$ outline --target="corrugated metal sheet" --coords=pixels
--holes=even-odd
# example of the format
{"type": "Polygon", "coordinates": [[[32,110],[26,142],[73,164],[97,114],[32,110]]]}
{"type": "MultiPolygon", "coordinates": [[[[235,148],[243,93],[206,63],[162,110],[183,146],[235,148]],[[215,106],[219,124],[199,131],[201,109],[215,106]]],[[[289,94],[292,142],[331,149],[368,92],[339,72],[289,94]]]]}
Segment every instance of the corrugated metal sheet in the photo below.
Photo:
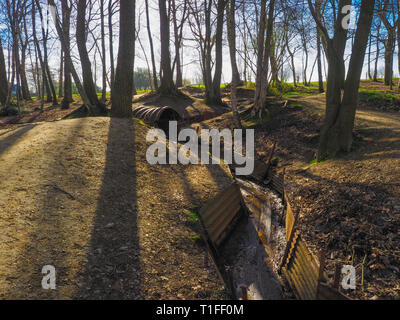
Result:
{"type": "Polygon", "coordinates": [[[162,129],[166,132],[168,132],[168,122],[173,120],[178,121],[182,120],[181,116],[173,109],[167,106],[163,107],[155,107],[139,106],[133,110],[133,116],[142,120],[148,124],[158,127],[162,129]]]}
{"type": "Polygon", "coordinates": [[[328,279],[327,275],[323,272],[323,266],[319,264],[318,260],[314,257],[308,248],[306,242],[301,238],[300,231],[295,229],[296,219],[286,194],[284,196],[286,207],[286,233],[287,245],[281,269],[282,273],[293,290],[297,298],[303,300],[326,299],[350,299],[337,290],[323,283],[328,279]]]}
{"type": "Polygon", "coordinates": [[[204,227],[211,241],[217,246],[221,244],[227,234],[226,231],[228,227],[240,212],[242,207],[242,196],[239,187],[235,182],[232,185],[223,191],[213,199],[205,204],[200,210],[200,216],[204,227]]]}
{"type": "Polygon", "coordinates": [[[318,283],[318,264],[307,247],[305,243],[301,238],[299,231],[295,231],[296,233],[293,239],[288,257],[282,271],[298,298],[304,300],[311,300],[316,298],[316,295],[318,283]]]}
{"type": "Polygon", "coordinates": [[[284,175],[283,173],[277,174],[278,173],[273,173],[271,176],[271,181],[270,183],[273,189],[282,195],[284,194],[284,175]]]}
{"type": "Polygon", "coordinates": [[[286,241],[288,242],[295,223],[295,218],[289,202],[287,199],[286,195],[285,194],[286,212],[286,219],[285,223],[286,235],[286,241]]]}

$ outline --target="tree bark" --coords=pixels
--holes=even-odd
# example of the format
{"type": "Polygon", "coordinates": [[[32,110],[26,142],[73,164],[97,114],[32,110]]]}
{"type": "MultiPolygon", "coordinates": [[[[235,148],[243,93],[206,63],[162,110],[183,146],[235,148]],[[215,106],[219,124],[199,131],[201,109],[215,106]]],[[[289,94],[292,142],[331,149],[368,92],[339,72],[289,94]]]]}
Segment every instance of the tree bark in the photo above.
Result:
{"type": "MultiPolygon", "coordinates": [[[[70,63],[68,59],[66,59],[66,54],[64,50],[64,82],[64,94],[63,99],[61,103],[61,109],[68,109],[71,102],[73,102],[72,90],[71,67],[70,63]]],[[[66,49],[69,53],[70,49],[70,26],[71,14],[72,6],[68,6],[68,0],[62,0],[62,29],[63,35],[65,42],[66,49]]]]}
{"type": "Polygon", "coordinates": [[[379,58],[380,52],[380,48],[379,43],[380,39],[380,27],[381,23],[379,21],[377,29],[376,42],[376,53],[374,66],[373,81],[376,82],[377,82],[377,71],[379,58]]]}
{"type": "Polygon", "coordinates": [[[265,45],[264,45],[266,22],[266,0],[261,0],[261,6],[260,13],[258,34],[257,41],[257,61],[256,82],[256,86],[254,102],[253,115],[264,106],[264,101],[261,101],[260,94],[261,94],[262,86],[265,85],[264,76],[263,74],[264,70],[264,49],[265,45]]]}
{"type": "Polygon", "coordinates": [[[157,71],[155,61],[154,52],[153,41],[151,31],[149,13],[149,9],[148,0],[145,0],[146,19],[148,36],[149,40],[150,48],[151,59],[152,65],[152,69],[153,83],[155,90],[158,90],[158,86],[157,71]]]}
{"type": "Polygon", "coordinates": [[[236,58],[236,32],[235,13],[236,7],[235,9],[236,1],[234,0],[229,0],[227,3],[227,32],[229,48],[231,64],[232,74],[232,86],[234,82],[237,86],[240,82],[240,75],[238,69],[236,58]]]}
{"type": "Polygon", "coordinates": [[[101,102],[104,102],[103,103],[107,100],[106,95],[107,83],[107,79],[106,58],[105,37],[105,33],[104,12],[104,1],[106,0],[100,0],[100,9],[101,29],[101,40],[102,60],[102,95],[101,102]]]}
{"type": "MultiPolygon", "coordinates": [[[[275,0],[270,0],[268,11],[267,30],[266,34],[265,45],[263,40],[261,46],[264,47],[262,61],[260,66],[257,66],[257,74],[260,67],[260,82],[259,94],[260,95],[256,96],[254,107],[252,113],[254,115],[258,113],[260,118],[265,105],[267,95],[268,79],[268,63],[270,59],[271,47],[271,42],[273,34],[273,20],[275,5],[275,0]]],[[[265,24],[265,18],[264,21],[260,17],[260,24],[265,24]]],[[[258,49],[260,52],[260,45],[258,49]]],[[[264,39],[263,35],[261,39],[264,39]]],[[[256,92],[257,95],[257,89],[256,92]]]]}
{"type": "Polygon", "coordinates": [[[70,52],[67,48],[66,42],[64,38],[64,34],[57,12],[57,8],[55,4],[54,0],[48,0],[48,2],[54,22],[58,36],[60,40],[61,45],[64,52],[66,61],[70,66],[71,74],[84,104],[87,108],[90,114],[95,114],[96,112],[95,107],[91,104],[89,99],[84,89],[74,66],[72,60],[70,52]]]}
{"type": "Polygon", "coordinates": [[[114,86],[112,93],[112,104],[111,115],[115,117],[132,117],[133,78],[133,63],[135,35],[132,31],[134,30],[135,26],[134,18],[135,14],[135,4],[130,0],[120,0],[120,24],[119,47],[114,86]]]}
{"type": "Polygon", "coordinates": [[[212,94],[209,98],[208,103],[215,103],[220,104],[222,103],[220,85],[221,87],[221,80],[223,60],[222,47],[223,28],[224,20],[225,0],[218,0],[217,7],[217,22],[215,40],[215,69],[214,76],[212,84],[212,94]]]}
{"type": "Polygon", "coordinates": [[[170,42],[170,31],[168,15],[167,16],[166,0],[158,0],[159,4],[160,26],[161,50],[161,67],[162,71],[161,82],[158,92],[164,95],[173,95],[177,93],[175,85],[173,81],[173,76],[171,68],[171,62],[169,40],[170,42]]]}
{"type": "Polygon", "coordinates": [[[84,89],[91,104],[97,108],[99,113],[104,113],[107,111],[104,104],[100,102],[97,95],[96,88],[95,84],[93,80],[92,69],[86,46],[86,20],[85,16],[86,10],[86,0],[79,0],[77,7],[77,19],[76,32],[77,44],[81,63],[84,89]]]}
{"type": "Polygon", "coordinates": [[[344,61],[344,50],[347,38],[347,30],[342,27],[343,14],[342,9],[345,5],[349,5],[351,0],[340,0],[338,8],[339,12],[335,25],[334,38],[330,39],[326,30],[317,16],[312,5],[311,0],[308,0],[312,15],[323,33],[327,41],[328,57],[328,75],[326,99],[326,109],[324,125],[321,130],[319,147],[316,160],[320,161],[328,157],[333,157],[340,151],[349,152],[352,144],[352,132],[354,125],[354,121],[357,104],[359,84],[372,20],[374,5],[375,0],[363,0],[361,4],[361,9],[351,56],[346,81],[344,87],[343,99],[341,99],[341,88],[344,81],[341,67],[344,61]]]}
{"type": "Polygon", "coordinates": [[[5,106],[7,99],[8,84],[7,77],[7,73],[4,55],[4,53],[2,45],[2,40],[0,37],[0,103],[4,106],[5,106]]]}
{"type": "Polygon", "coordinates": [[[113,40],[114,42],[113,35],[113,27],[112,23],[113,11],[113,0],[109,0],[108,7],[108,17],[109,37],[109,43],[110,59],[111,79],[111,91],[112,93],[115,77],[115,70],[114,59],[114,55],[113,40]]]}
{"type": "Polygon", "coordinates": [[[48,48],[47,46],[48,32],[49,31],[45,32],[44,25],[44,20],[42,11],[40,5],[39,0],[36,0],[36,6],[38,10],[41,22],[41,26],[43,41],[43,66],[46,77],[48,89],[47,92],[48,97],[47,98],[47,102],[52,102],[54,106],[59,104],[58,103],[56,92],[52,78],[49,65],[48,62],[48,48]]]}
{"type": "MultiPolygon", "coordinates": [[[[319,92],[322,93],[324,92],[323,78],[322,73],[321,52],[321,37],[318,26],[317,26],[316,30],[317,42],[317,60],[318,76],[319,92]]],[[[315,9],[318,16],[320,17],[321,13],[321,0],[317,0],[315,9]]]]}
{"type": "Polygon", "coordinates": [[[63,98],[63,73],[64,63],[63,52],[61,48],[60,57],[60,63],[59,74],[58,91],[58,96],[59,98],[63,98]]]}

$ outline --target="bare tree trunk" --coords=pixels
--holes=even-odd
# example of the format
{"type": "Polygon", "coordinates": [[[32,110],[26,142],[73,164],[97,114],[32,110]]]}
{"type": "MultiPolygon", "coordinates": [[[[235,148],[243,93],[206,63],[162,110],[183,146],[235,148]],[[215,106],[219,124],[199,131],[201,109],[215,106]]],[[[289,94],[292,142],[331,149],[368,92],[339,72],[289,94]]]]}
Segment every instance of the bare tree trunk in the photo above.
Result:
{"type": "Polygon", "coordinates": [[[224,13],[226,1],[224,0],[218,0],[217,7],[217,22],[215,40],[215,69],[214,76],[212,84],[212,95],[209,102],[214,103],[218,103],[218,104],[222,103],[221,98],[221,89],[220,91],[223,60],[222,49],[223,23],[224,25],[224,13]]]}
{"type": "Polygon", "coordinates": [[[70,50],[67,50],[67,43],[64,38],[64,34],[57,12],[57,8],[55,4],[54,0],[48,0],[48,2],[54,22],[58,36],[60,40],[61,45],[64,52],[66,61],[70,66],[70,70],[76,86],[82,99],[84,104],[87,108],[90,114],[95,114],[95,107],[91,103],[84,89],[72,61],[70,50]]]}
{"type": "Polygon", "coordinates": [[[327,40],[328,58],[328,63],[329,67],[327,84],[325,120],[320,137],[320,143],[317,156],[318,161],[326,158],[335,156],[341,150],[347,152],[350,150],[352,143],[352,132],[354,125],[355,114],[357,105],[359,84],[368,40],[369,33],[372,21],[374,5],[374,0],[363,0],[361,4],[360,16],[358,21],[356,33],[351,55],[347,77],[344,88],[343,100],[341,97],[341,88],[344,81],[341,67],[344,61],[344,53],[347,37],[347,30],[342,27],[343,14],[342,9],[345,5],[349,5],[352,0],[340,0],[338,8],[339,13],[335,25],[335,30],[333,39],[329,38],[328,32],[323,26],[321,21],[317,16],[313,8],[311,0],[307,0],[312,14],[314,18],[327,40]]]}
{"type": "Polygon", "coordinates": [[[7,98],[8,84],[7,77],[7,73],[4,55],[1,36],[0,38],[0,103],[4,106],[5,106],[7,98]]]}
{"type": "Polygon", "coordinates": [[[236,49],[235,18],[235,0],[229,0],[227,7],[227,22],[228,38],[230,54],[231,66],[232,70],[231,93],[231,104],[233,115],[234,120],[236,128],[242,128],[240,118],[237,106],[237,87],[239,83],[240,79],[240,75],[237,68],[236,55],[236,49]]]}
{"type": "Polygon", "coordinates": [[[101,100],[103,103],[107,100],[106,95],[107,83],[107,79],[106,58],[105,37],[105,33],[104,12],[104,1],[106,0],[100,0],[100,9],[101,29],[101,40],[102,60],[102,96],[101,100]]]}
{"type": "Polygon", "coordinates": [[[76,32],[77,44],[81,63],[84,89],[91,104],[96,107],[98,112],[103,113],[107,111],[104,104],[100,102],[97,96],[96,87],[93,79],[91,63],[88,54],[86,46],[86,21],[85,17],[86,9],[86,0],[79,0],[77,7],[77,19],[76,32]]]}
{"type": "MultiPolygon", "coordinates": [[[[252,114],[257,114],[258,112],[260,119],[264,108],[267,94],[268,78],[268,65],[271,49],[271,43],[273,32],[273,20],[275,5],[275,0],[270,0],[268,12],[267,29],[265,44],[262,40],[261,47],[265,46],[263,52],[263,56],[262,61],[260,66],[261,70],[259,95],[258,97],[256,96],[255,103],[252,114]]],[[[260,24],[265,24],[261,18],[260,16],[260,24]]],[[[259,68],[257,65],[257,73],[259,68]]],[[[258,49],[260,52],[260,45],[258,49]]],[[[261,38],[264,39],[264,37],[261,38]]]]}
{"type": "Polygon", "coordinates": [[[266,0],[261,0],[261,6],[259,22],[259,27],[257,41],[257,63],[256,82],[256,86],[254,102],[253,115],[264,107],[264,101],[261,101],[261,97],[260,97],[263,84],[266,85],[266,81],[264,81],[264,77],[263,73],[265,69],[264,68],[264,55],[265,43],[264,45],[266,22],[266,0]]]}
{"type": "Polygon", "coordinates": [[[379,58],[380,52],[380,48],[379,43],[380,39],[380,29],[381,23],[379,22],[377,30],[376,43],[376,54],[374,68],[373,81],[376,82],[377,82],[377,71],[379,58]]]}
{"type": "Polygon", "coordinates": [[[232,73],[232,85],[234,82],[237,86],[240,82],[240,75],[238,69],[236,58],[236,32],[235,13],[236,7],[235,9],[236,1],[234,0],[228,0],[227,7],[227,32],[231,63],[232,73]]]}
{"type": "MultiPolygon", "coordinates": [[[[66,54],[64,50],[64,96],[61,105],[62,109],[68,109],[71,102],[73,102],[72,90],[71,67],[70,63],[68,59],[66,59],[66,54]]],[[[62,0],[62,27],[63,35],[65,42],[66,49],[69,53],[70,49],[70,26],[71,14],[72,6],[68,6],[68,0],[62,0]]]]}
{"type": "Polygon", "coordinates": [[[175,85],[173,81],[173,76],[171,68],[171,62],[169,45],[170,37],[169,19],[168,18],[166,4],[166,0],[158,0],[159,5],[160,25],[161,49],[161,67],[162,71],[161,82],[159,89],[158,88],[159,93],[167,95],[176,94],[176,89],[175,85]]]}
{"type": "Polygon", "coordinates": [[[379,15],[387,31],[387,38],[384,42],[385,48],[384,61],[385,65],[384,74],[384,81],[385,85],[389,85],[392,90],[393,64],[393,58],[395,46],[395,41],[396,23],[395,21],[392,27],[386,16],[387,11],[390,4],[392,5],[392,9],[394,12],[393,2],[385,1],[383,5],[383,10],[379,11],[379,15]]]}
{"type": "Polygon", "coordinates": [[[176,64],[176,87],[180,87],[183,85],[182,68],[180,53],[182,44],[183,30],[184,24],[186,19],[187,3],[188,2],[184,1],[184,7],[182,11],[182,16],[179,26],[178,23],[177,14],[178,8],[176,5],[176,0],[171,0],[172,9],[171,7],[172,14],[172,18],[174,30],[175,57],[174,60],[172,70],[174,70],[176,64]]]}
{"type": "Polygon", "coordinates": [[[46,69],[43,59],[41,50],[38,39],[37,40],[36,29],[36,7],[35,3],[32,3],[32,27],[33,39],[37,54],[40,64],[42,76],[42,89],[41,93],[42,103],[42,108],[43,108],[45,92],[46,90],[46,94],[49,95],[50,91],[49,85],[48,85],[46,69]]]}
{"type": "Polygon", "coordinates": [[[47,93],[48,95],[47,102],[52,102],[54,106],[58,104],[58,102],[57,97],[55,89],[50,70],[48,63],[48,50],[47,45],[48,33],[48,29],[46,33],[44,27],[44,20],[42,11],[40,5],[39,0],[36,0],[36,7],[38,10],[41,22],[42,35],[43,39],[43,65],[47,80],[47,83],[50,90],[50,93],[48,90],[47,93]]]}
{"type": "Polygon", "coordinates": [[[58,96],[59,98],[63,98],[63,75],[64,63],[63,52],[61,48],[60,57],[60,63],[59,74],[58,91],[58,96]]]}
{"type": "Polygon", "coordinates": [[[368,68],[367,72],[369,80],[373,79],[372,78],[371,69],[371,52],[372,40],[372,36],[371,34],[369,38],[368,51],[368,68]]]}
{"type": "Polygon", "coordinates": [[[134,1],[128,0],[120,0],[120,24],[119,47],[116,73],[114,87],[112,93],[112,105],[111,114],[115,117],[132,117],[133,79],[133,62],[135,39],[135,34],[131,34],[135,27],[134,17],[135,15],[135,6],[134,1]]]}
{"type": "Polygon", "coordinates": [[[108,18],[109,38],[109,43],[110,59],[111,79],[111,92],[112,92],[115,79],[115,70],[114,59],[114,55],[113,40],[114,42],[113,35],[113,29],[112,18],[114,13],[113,12],[114,0],[109,0],[108,7],[108,18]]]}
{"type": "Polygon", "coordinates": [[[153,42],[150,25],[149,10],[148,0],[145,0],[146,19],[147,25],[147,29],[150,47],[150,51],[151,57],[152,66],[153,84],[155,89],[158,90],[158,83],[156,66],[155,62],[154,51],[153,42]]]}
{"type": "MultiPolygon", "coordinates": [[[[316,29],[317,43],[317,62],[318,74],[319,92],[322,93],[324,92],[323,78],[322,73],[321,52],[321,37],[320,32],[318,27],[318,25],[316,29]]],[[[316,1],[316,5],[315,9],[319,18],[320,18],[321,12],[321,0],[317,0],[319,1],[316,1]]],[[[310,76],[310,80],[311,82],[311,78],[310,76]]]]}

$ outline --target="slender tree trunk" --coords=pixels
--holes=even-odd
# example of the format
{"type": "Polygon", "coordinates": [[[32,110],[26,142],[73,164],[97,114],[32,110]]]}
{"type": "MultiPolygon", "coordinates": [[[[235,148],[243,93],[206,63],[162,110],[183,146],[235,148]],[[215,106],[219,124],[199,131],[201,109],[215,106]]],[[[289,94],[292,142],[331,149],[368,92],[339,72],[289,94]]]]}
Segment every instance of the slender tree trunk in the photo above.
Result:
{"type": "Polygon", "coordinates": [[[54,21],[58,37],[59,37],[62,48],[64,52],[66,61],[70,66],[70,70],[76,86],[85,106],[86,106],[90,114],[95,114],[97,110],[95,108],[91,103],[83,87],[72,61],[70,50],[67,50],[67,44],[64,38],[64,34],[57,12],[56,6],[54,0],[48,0],[48,2],[54,21]]]}
{"type": "Polygon", "coordinates": [[[259,22],[259,26],[257,40],[257,63],[256,82],[256,86],[254,102],[253,115],[264,107],[264,101],[261,101],[261,94],[262,86],[267,84],[264,79],[267,75],[263,75],[264,69],[264,55],[265,43],[264,45],[266,22],[266,0],[261,0],[261,5],[259,22]]]}
{"type": "Polygon", "coordinates": [[[215,40],[215,71],[213,80],[212,85],[212,96],[209,102],[212,103],[218,103],[218,104],[222,103],[221,98],[221,89],[220,91],[223,60],[222,47],[223,26],[224,22],[224,13],[226,1],[224,0],[218,0],[217,7],[217,22],[215,40]]]}
{"type": "Polygon", "coordinates": [[[235,124],[236,128],[241,128],[241,123],[239,114],[237,106],[237,87],[239,83],[240,79],[240,75],[238,71],[236,59],[236,45],[235,22],[235,0],[229,0],[227,7],[227,20],[228,40],[230,53],[231,67],[232,71],[231,92],[231,105],[235,124]]]}
{"type": "Polygon", "coordinates": [[[159,93],[167,95],[176,94],[176,89],[175,85],[173,81],[173,76],[171,68],[171,63],[169,43],[170,39],[170,32],[168,14],[167,16],[166,0],[158,0],[159,4],[160,26],[161,50],[161,67],[162,71],[161,82],[159,89],[158,88],[159,93]]]}
{"type": "Polygon", "coordinates": [[[235,14],[235,10],[236,0],[228,0],[227,5],[227,32],[228,40],[230,55],[232,74],[232,85],[234,82],[237,86],[240,82],[240,75],[238,69],[236,58],[236,31],[235,14]]]}
{"type": "MultiPolygon", "coordinates": [[[[267,26],[267,30],[265,42],[265,47],[263,51],[263,59],[261,65],[260,90],[258,99],[255,99],[255,105],[253,110],[253,114],[257,114],[258,112],[260,119],[262,115],[262,112],[264,108],[267,95],[268,79],[268,65],[271,49],[271,42],[273,34],[273,20],[275,5],[275,0],[270,0],[269,4],[267,26]]],[[[260,24],[263,24],[263,20],[260,19],[260,24]]],[[[261,46],[264,46],[264,40],[263,42],[261,46]]]]}
{"type": "Polygon", "coordinates": [[[101,40],[102,60],[102,96],[101,100],[103,103],[107,100],[106,95],[107,83],[107,79],[106,58],[105,37],[105,32],[104,11],[104,1],[106,0],[100,0],[100,9],[101,29],[101,40]]]}
{"type": "Polygon", "coordinates": [[[58,91],[58,96],[59,98],[63,98],[63,77],[64,61],[63,52],[61,48],[60,57],[60,63],[59,74],[58,91]]]}
{"type": "Polygon", "coordinates": [[[135,82],[135,59],[136,45],[135,47],[136,41],[136,0],[132,2],[134,7],[133,10],[135,14],[133,16],[133,26],[134,24],[133,32],[134,38],[133,55],[133,91],[133,95],[135,95],[137,94],[135,82]]]}
{"type": "Polygon", "coordinates": [[[7,77],[7,73],[4,55],[1,36],[0,38],[0,103],[4,106],[5,106],[7,98],[8,84],[7,77]]]}
{"type": "Polygon", "coordinates": [[[373,81],[376,82],[377,82],[377,71],[379,58],[380,52],[379,40],[380,36],[380,28],[381,24],[380,21],[377,28],[376,43],[376,53],[374,67],[373,81]]]}
{"type": "Polygon", "coordinates": [[[155,61],[154,52],[153,41],[151,31],[149,13],[149,9],[148,0],[145,0],[146,19],[148,36],[149,40],[150,48],[151,60],[152,66],[153,84],[155,89],[158,90],[158,83],[156,66],[155,61]]]}
{"type": "Polygon", "coordinates": [[[120,24],[119,47],[114,86],[112,93],[112,104],[111,115],[115,117],[132,117],[133,79],[133,63],[135,34],[131,34],[135,27],[134,17],[135,15],[135,8],[134,1],[128,0],[120,0],[120,24]]]}
{"type": "MultiPolygon", "coordinates": [[[[318,75],[319,91],[320,93],[324,92],[323,78],[322,73],[321,53],[321,37],[318,26],[317,26],[316,30],[317,44],[317,61],[318,75]]],[[[321,13],[321,0],[317,0],[319,1],[316,1],[316,5],[315,9],[320,19],[321,13]]],[[[310,76],[310,80],[311,82],[311,78],[310,76]]]]}
{"type": "Polygon", "coordinates": [[[178,8],[177,8],[175,0],[171,0],[172,8],[172,17],[174,32],[175,57],[174,60],[172,70],[174,70],[176,64],[176,87],[181,87],[183,82],[182,73],[181,59],[180,55],[180,51],[182,40],[182,35],[184,22],[186,18],[186,10],[187,2],[184,3],[184,7],[180,24],[180,26],[178,26],[177,12],[178,8]]]}
{"type": "Polygon", "coordinates": [[[77,7],[77,15],[76,36],[79,54],[81,62],[84,89],[91,104],[96,107],[98,112],[103,113],[107,111],[104,104],[100,102],[97,96],[96,88],[95,84],[93,80],[92,68],[90,60],[88,54],[86,46],[86,20],[85,16],[86,10],[86,0],[79,0],[77,7]]]}
{"type": "Polygon", "coordinates": [[[47,80],[47,84],[49,88],[49,91],[47,91],[48,96],[47,101],[48,102],[52,102],[54,106],[58,104],[57,96],[52,78],[52,77],[48,63],[48,48],[47,43],[48,35],[48,31],[47,29],[47,33],[44,28],[44,20],[42,11],[40,5],[39,0],[36,0],[36,7],[38,10],[41,22],[42,35],[43,41],[43,65],[47,80]]]}
{"type": "Polygon", "coordinates": [[[367,71],[369,80],[373,79],[372,78],[371,69],[371,52],[372,40],[372,36],[371,34],[369,38],[368,51],[368,69],[367,71]]]}
{"type": "Polygon", "coordinates": [[[385,50],[384,61],[385,65],[384,74],[384,81],[385,85],[392,85],[393,65],[393,58],[395,41],[394,36],[394,31],[388,31],[388,37],[385,42],[385,50]]]}
{"type": "MultiPolygon", "coordinates": [[[[71,67],[70,63],[68,59],[66,59],[66,54],[64,50],[64,96],[61,105],[61,109],[68,109],[71,102],[73,102],[72,90],[71,67]]],[[[70,49],[70,27],[71,13],[72,7],[69,7],[67,0],[62,0],[62,27],[63,35],[65,42],[66,49],[69,53],[70,49]]]]}
{"type": "Polygon", "coordinates": [[[209,1],[204,1],[205,26],[205,30],[204,53],[204,62],[203,64],[204,68],[203,77],[205,88],[205,95],[207,103],[212,103],[213,99],[212,77],[211,64],[212,53],[211,38],[211,18],[212,0],[207,0],[209,1]]]}
{"type": "Polygon", "coordinates": [[[347,152],[351,150],[355,115],[358,102],[358,95],[360,79],[370,30],[373,16],[374,4],[375,0],[362,1],[361,10],[351,57],[349,65],[348,75],[346,79],[342,105],[340,109],[339,118],[340,128],[339,132],[340,150],[347,152]]]}
{"type": "Polygon", "coordinates": [[[114,53],[113,40],[114,42],[113,31],[113,26],[112,22],[113,12],[113,1],[115,0],[109,0],[108,5],[108,18],[109,38],[109,42],[110,60],[111,78],[110,83],[111,81],[111,94],[113,89],[115,77],[114,53]]]}
{"type": "Polygon", "coordinates": [[[156,66],[155,61],[154,52],[153,41],[151,31],[149,13],[149,9],[148,0],[145,0],[146,19],[148,36],[149,40],[150,48],[151,60],[152,64],[152,68],[153,84],[155,89],[158,90],[158,83],[156,66]]]}

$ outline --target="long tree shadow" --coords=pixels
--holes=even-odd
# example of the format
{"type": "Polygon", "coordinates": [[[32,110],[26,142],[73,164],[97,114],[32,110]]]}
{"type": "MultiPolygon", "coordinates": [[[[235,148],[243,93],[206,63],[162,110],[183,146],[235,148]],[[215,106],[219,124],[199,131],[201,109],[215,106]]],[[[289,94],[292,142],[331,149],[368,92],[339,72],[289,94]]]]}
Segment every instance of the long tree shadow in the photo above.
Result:
{"type": "MultiPolygon", "coordinates": [[[[0,155],[3,153],[10,147],[20,138],[26,133],[35,127],[35,125],[27,125],[20,128],[16,129],[17,130],[5,138],[1,139],[0,142],[0,155]]],[[[4,133],[0,135],[0,136],[8,133],[10,131],[8,131],[4,133]]]]}
{"type": "Polygon", "coordinates": [[[87,263],[81,275],[80,289],[74,298],[87,299],[141,299],[141,279],[137,215],[135,131],[133,120],[111,118],[109,130],[104,175],[99,195],[95,214],[87,263]]]}

